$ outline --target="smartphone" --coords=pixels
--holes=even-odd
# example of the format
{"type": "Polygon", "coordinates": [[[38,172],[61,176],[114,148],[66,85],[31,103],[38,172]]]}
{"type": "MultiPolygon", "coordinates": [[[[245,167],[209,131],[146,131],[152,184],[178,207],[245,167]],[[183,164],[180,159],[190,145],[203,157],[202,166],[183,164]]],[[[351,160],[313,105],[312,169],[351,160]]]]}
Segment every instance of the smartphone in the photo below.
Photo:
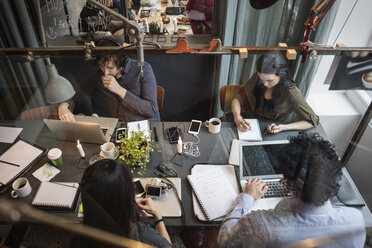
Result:
{"type": "Polygon", "coordinates": [[[116,134],[115,139],[116,143],[121,143],[120,138],[121,137],[126,137],[127,133],[126,135],[126,128],[119,128],[116,130],[116,134]]]}
{"type": "Polygon", "coordinates": [[[180,136],[180,133],[178,128],[174,127],[168,129],[168,137],[171,144],[177,143],[180,136]]]}
{"type": "Polygon", "coordinates": [[[149,185],[147,185],[146,188],[146,198],[147,196],[151,196],[160,197],[161,195],[161,186],[149,185]]]}
{"type": "Polygon", "coordinates": [[[203,121],[196,120],[192,120],[189,127],[188,133],[195,135],[199,134],[200,129],[202,122],[203,121]]]}
{"type": "Polygon", "coordinates": [[[139,179],[134,179],[133,182],[135,186],[136,195],[138,198],[142,197],[145,192],[145,191],[139,179]]]}

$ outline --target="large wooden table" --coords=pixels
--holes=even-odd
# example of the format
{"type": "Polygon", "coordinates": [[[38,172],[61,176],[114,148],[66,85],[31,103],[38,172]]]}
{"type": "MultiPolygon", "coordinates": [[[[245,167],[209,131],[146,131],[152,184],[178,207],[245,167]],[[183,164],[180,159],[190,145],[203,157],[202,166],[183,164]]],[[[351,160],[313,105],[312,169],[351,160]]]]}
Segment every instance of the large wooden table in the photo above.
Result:
{"type": "MultiPolygon", "coordinates": [[[[209,223],[199,221],[194,215],[192,204],[192,190],[186,178],[194,164],[198,163],[221,164],[226,164],[228,160],[230,148],[232,140],[237,138],[237,131],[234,123],[223,123],[221,132],[217,134],[211,134],[203,124],[199,133],[200,141],[199,145],[200,152],[200,156],[196,158],[190,157],[184,160],[182,167],[172,163],[171,160],[177,151],[177,144],[170,144],[163,134],[163,129],[178,126],[184,133],[183,141],[196,141],[195,137],[187,133],[189,123],[167,122],[162,123],[152,123],[152,130],[155,126],[158,136],[158,143],[161,149],[161,153],[156,151],[152,153],[150,162],[147,167],[149,169],[144,173],[143,177],[154,177],[153,173],[159,163],[163,163],[177,171],[178,175],[182,181],[181,185],[182,201],[184,208],[184,216],[175,218],[165,218],[165,221],[168,226],[203,227],[216,227],[221,224],[217,222],[209,223]]],[[[88,159],[81,160],[75,142],[58,141],[43,123],[38,121],[25,121],[16,123],[16,126],[20,126],[24,127],[21,137],[49,149],[56,147],[60,148],[63,152],[63,163],[61,171],[52,181],[74,181],[79,182],[85,169],[89,166],[88,159]]],[[[36,170],[49,161],[45,155],[40,161],[31,168],[23,175],[29,179],[33,191],[29,196],[19,199],[13,199],[10,195],[10,189],[0,196],[0,201],[5,199],[14,202],[24,202],[30,205],[40,183],[32,174],[36,170]]],[[[283,132],[274,135],[270,134],[264,136],[264,140],[274,140],[285,139],[290,135],[295,135],[299,132],[292,131],[290,132],[283,132]]],[[[84,149],[87,156],[91,156],[99,153],[99,145],[93,144],[83,144],[84,149]]],[[[66,218],[69,223],[79,223],[76,212],[64,213],[57,212],[56,215],[66,218]]],[[[364,215],[366,226],[372,226],[372,215],[367,207],[360,208],[364,215]]],[[[320,125],[307,131],[308,132],[317,132],[326,137],[323,129],[320,125]]],[[[0,215],[0,222],[6,222],[8,218],[0,215]]],[[[21,220],[31,224],[34,222],[26,218],[21,220]]],[[[263,131],[267,123],[261,123],[261,128],[263,131]]],[[[347,180],[351,180],[345,169],[347,180]]]]}

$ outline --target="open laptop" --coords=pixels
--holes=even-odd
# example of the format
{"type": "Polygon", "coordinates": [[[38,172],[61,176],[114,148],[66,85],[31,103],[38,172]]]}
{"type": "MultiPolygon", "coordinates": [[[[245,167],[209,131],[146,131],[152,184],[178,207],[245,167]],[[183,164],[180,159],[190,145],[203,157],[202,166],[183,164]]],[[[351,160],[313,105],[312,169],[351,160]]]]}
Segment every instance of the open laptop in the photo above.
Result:
{"type": "Polygon", "coordinates": [[[70,141],[75,141],[80,140],[80,142],[89,143],[102,144],[110,140],[113,133],[117,124],[118,120],[117,118],[97,117],[88,116],[74,115],[76,122],[70,122],[58,120],[44,119],[45,123],[54,135],[56,139],[70,141]]]}
{"type": "Polygon", "coordinates": [[[244,188],[247,180],[251,178],[261,178],[268,184],[269,189],[261,199],[255,201],[251,209],[251,210],[266,209],[273,209],[280,200],[290,195],[287,190],[278,181],[284,176],[279,173],[279,167],[277,159],[277,155],[281,152],[281,149],[289,144],[289,140],[278,140],[274,141],[268,141],[245,143],[240,143],[240,173],[239,173],[242,189],[244,188]]]}

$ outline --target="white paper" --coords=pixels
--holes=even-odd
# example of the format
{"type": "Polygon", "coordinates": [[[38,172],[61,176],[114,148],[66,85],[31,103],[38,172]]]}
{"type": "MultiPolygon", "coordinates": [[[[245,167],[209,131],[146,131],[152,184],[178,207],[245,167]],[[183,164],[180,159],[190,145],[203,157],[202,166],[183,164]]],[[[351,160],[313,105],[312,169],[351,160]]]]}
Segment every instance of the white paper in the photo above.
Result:
{"type": "Polygon", "coordinates": [[[139,121],[129,122],[127,123],[128,135],[129,139],[131,136],[131,132],[133,131],[137,132],[140,131],[144,131],[144,135],[149,137],[148,141],[151,141],[151,137],[149,133],[150,129],[150,125],[148,120],[142,120],[144,121],[139,121]]]}
{"type": "Polygon", "coordinates": [[[42,182],[45,181],[49,181],[54,177],[60,172],[60,170],[53,166],[52,166],[48,163],[46,163],[32,174],[33,176],[42,182]]]}
{"type": "Polygon", "coordinates": [[[262,141],[262,136],[258,120],[256,119],[245,119],[245,121],[249,122],[251,127],[251,129],[247,131],[243,132],[238,130],[239,141],[240,140],[255,141],[262,141]]]}
{"type": "Polygon", "coordinates": [[[24,128],[6,127],[0,126],[0,142],[5,143],[13,143],[23,129],[24,128]]]}

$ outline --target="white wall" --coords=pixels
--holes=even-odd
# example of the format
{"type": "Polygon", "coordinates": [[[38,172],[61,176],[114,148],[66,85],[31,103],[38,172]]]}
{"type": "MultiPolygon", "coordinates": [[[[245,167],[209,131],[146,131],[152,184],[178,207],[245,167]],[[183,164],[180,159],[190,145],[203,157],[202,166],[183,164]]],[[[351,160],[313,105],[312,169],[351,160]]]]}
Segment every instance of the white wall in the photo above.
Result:
{"type": "MultiPolygon", "coordinates": [[[[354,132],[371,99],[370,95],[357,91],[328,91],[329,84],[324,85],[324,82],[333,60],[333,56],[325,56],[317,58],[322,60],[309,92],[308,99],[309,103],[320,116],[322,125],[324,126],[329,138],[335,145],[338,152],[342,155],[354,132]]],[[[339,43],[348,46],[372,46],[372,0],[342,0],[327,44],[334,46],[339,43]],[[357,1],[357,3],[352,11],[353,6],[357,1]]],[[[346,166],[357,187],[366,201],[370,209],[372,209],[372,182],[371,178],[372,174],[372,126],[370,122],[359,144],[346,166]]]]}

